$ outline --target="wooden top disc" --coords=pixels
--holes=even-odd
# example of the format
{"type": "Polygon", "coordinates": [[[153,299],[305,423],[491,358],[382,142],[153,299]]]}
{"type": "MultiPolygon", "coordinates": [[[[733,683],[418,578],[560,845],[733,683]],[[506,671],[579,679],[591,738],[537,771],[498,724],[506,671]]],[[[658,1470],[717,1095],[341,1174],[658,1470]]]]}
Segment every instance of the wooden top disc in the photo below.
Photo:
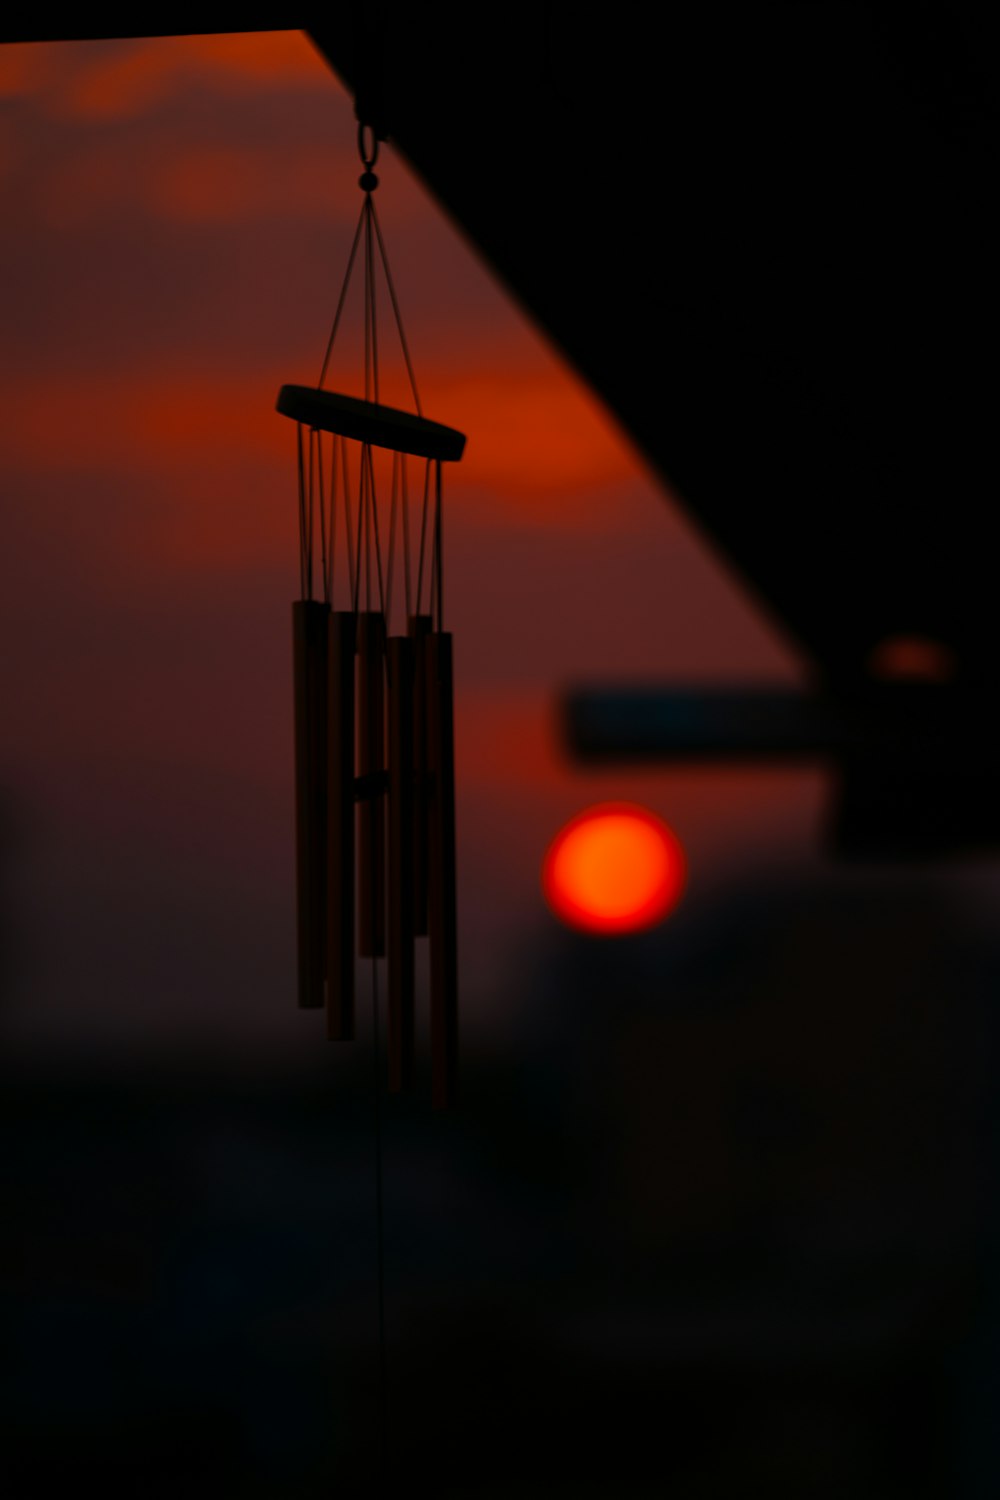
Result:
{"type": "Polygon", "coordinates": [[[444,461],[454,461],[461,458],[466,440],[462,432],[398,409],[321,389],[297,385],[282,385],[275,405],[278,412],[309,427],[327,431],[397,452],[444,461]]]}

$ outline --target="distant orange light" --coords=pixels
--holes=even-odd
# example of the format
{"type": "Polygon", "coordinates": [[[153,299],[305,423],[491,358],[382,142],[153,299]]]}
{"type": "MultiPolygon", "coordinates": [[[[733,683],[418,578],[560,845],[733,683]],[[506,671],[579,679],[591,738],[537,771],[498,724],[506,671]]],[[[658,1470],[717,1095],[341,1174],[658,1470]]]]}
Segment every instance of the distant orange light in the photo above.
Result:
{"type": "Polygon", "coordinates": [[[612,934],[638,931],[657,924],[678,904],[685,883],[686,861],[678,839],[664,822],[640,806],[623,802],[610,802],[587,809],[567,823],[553,841],[543,862],[542,887],[549,906],[568,925],[594,933],[612,934]]]}

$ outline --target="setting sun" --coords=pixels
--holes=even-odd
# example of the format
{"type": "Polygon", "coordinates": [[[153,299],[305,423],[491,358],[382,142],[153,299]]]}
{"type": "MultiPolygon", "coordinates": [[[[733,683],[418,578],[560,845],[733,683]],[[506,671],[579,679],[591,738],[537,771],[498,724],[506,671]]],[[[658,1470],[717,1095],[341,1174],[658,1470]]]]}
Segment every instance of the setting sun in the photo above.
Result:
{"type": "Polygon", "coordinates": [[[543,863],[542,880],[544,895],[554,913],[570,926],[594,933],[612,934],[638,931],[656,924],[676,906],[683,890],[686,866],[683,851],[675,835],[663,821],[636,804],[620,802],[597,805],[581,813],[564,826],[552,843],[543,863]]]}

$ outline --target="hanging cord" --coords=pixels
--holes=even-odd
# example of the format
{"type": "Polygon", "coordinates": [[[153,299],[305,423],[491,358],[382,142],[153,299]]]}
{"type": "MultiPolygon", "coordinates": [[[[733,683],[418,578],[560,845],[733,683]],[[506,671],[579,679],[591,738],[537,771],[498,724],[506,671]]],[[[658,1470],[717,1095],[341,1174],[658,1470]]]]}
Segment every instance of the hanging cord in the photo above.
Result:
{"type": "Polygon", "coordinates": [[[359,544],[356,556],[354,543],[349,478],[348,446],[346,440],[342,440],[341,445],[345,527],[347,550],[347,569],[351,608],[354,614],[358,614],[359,602],[358,598],[360,561],[360,512],[359,516],[359,544]]]}
{"type": "MultiPolygon", "coordinates": [[[[381,1111],[381,1060],[378,981],[378,958],[372,955],[373,1051],[373,1103],[376,1175],[376,1236],[379,1372],[378,1474],[380,1492],[385,1491],[389,1425],[388,1406],[387,1349],[385,1319],[383,1150],[381,1111]]],[[[371,147],[366,152],[366,129],[363,123],[359,128],[359,149],[365,169],[359,182],[366,195],[365,272],[366,346],[365,397],[379,403],[379,383],[375,268],[371,225],[378,226],[371,194],[379,183],[373,169],[378,153],[378,142],[374,129],[370,129],[371,147]]],[[[374,534],[379,600],[387,634],[388,626],[388,607],[383,575],[374,469],[370,444],[362,446],[362,467],[367,466],[368,515],[374,534]]],[[[372,909],[377,901],[376,863],[372,860],[372,909]]],[[[368,539],[369,585],[371,543],[368,539]]],[[[390,560],[389,588],[391,584],[391,564],[390,560]]]]}
{"type": "Polygon", "coordinates": [[[365,609],[370,612],[372,605],[372,564],[371,513],[369,486],[369,471],[365,459],[365,448],[363,444],[361,452],[360,485],[364,535],[365,559],[365,609]]]}
{"type": "MultiPolygon", "coordinates": [[[[375,1147],[377,1305],[379,1350],[377,1460],[379,1492],[384,1494],[388,1445],[388,1391],[385,1316],[383,1150],[381,1108],[381,1057],[378,978],[378,958],[373,952],[372,963],[373,1088],[373,1115],[375,1147]]],[[[373,170],[378,151],[378,143],[374,130],[370,130],[371,148],[366,151],[366,129],[363,123],[359,128],[359,149],[365,169],[359,181],[365,195],[365,399],[379,401],[379,380],[377,347],[376,295],[372,238],[373,205],[371,195],[378,182],[373,170]]],[[[372,531],[374,535],[380,609],[385,619],[386,612],[373,461],[370,444],[363,444],[361,452],[361,487],[365,505],[367,607],[371,609],[371,571],[372,531]]],[[[377,861],[371,860],[371,898],[373,911],[377,903],[377,861]]]]}
{"type": "Polygon", "coordinates": [[[413,369],[398,302],[375,206],[373,201],[371,201],[370,215],[374,227],[386,282],[390,297],[405,363],[418,417],[423,415],[413,369]]]}
{"type": "Polygon", "coordinates": [[[307,589],[307,597],[312,602],[314,595],[313,545],[315,514],[314,445],[315,429],[310,429],[309,438],[308,471],[308,487],[306,533],[307,589]]]}
{"type": "Polygon", "coordinates": [[[377,331],[376,248],[388,292],[415,408],[418,416],[423,414],[407,338],[383,235],[373,197],[379,181],[374,169],[378,157],[379,143],[373,127],[361,123],[358,132],[358,149],[364,169],[359,179],[359,185],[365,194],[319,376],[318,387],[322,388],[327,375],[342,317],[359,247],[364,242],[363,258],[365,270],[365,399],[379,403],[377,331]]]}
{"type": "Polygon", "coordinates": [[[368,192],[364,204],[364,399],[374,402],[378,408],[378,324],[376,320],[375,291],[375,256],[372,243],[372,196],[368,192]]]}
{"type": "MultiPolygon", "coordinates": [[[[373,345],[374,345],[374,303],[375,269],[371,243],[371,234],[373,230],[391,303],[412,393],[418,417],[423,415],[398,300],[378,217],[372,194],[378,185],[378,178],[373,170],[378,152],[378,141],[373,129],[362,124],[359,128],[359,151],[366,170],[360,179],[360,185],[366,193],[365,206],[368,219],[366,226],[366,252],[371,257],[372,315],[373,345]],[[371,130],[371,149],[366,151],[366,129],[371,130]]],[[[378,403],[377,376],[374,400],[378,403]]]]}
{"type": "MultiPolygon", "coordinates": [[[[373,1099],[376,1187],[376,1238],[379,1364],[376,1439],[376,1493],[380,1500],[387,1494],[388,1409],[384,1304],[383,1164],[381,1117],[379,1002],[378,993],[378,959],[372,956],[373,1099]]],[[[359,488],[358,541],[356,580],[360,579],[361,538],[363,528],[366,533],[368,608],[371,602],[370,537],[371,511],[374,507],[374,485],[369,447],[363,444],[359,488]]],[[[362,123],[359,127],[359,149],[365,168],[359,183],[366,192],[366,209],[377,180],[371,169],[377,156],[378,144],[374,129],[362,123]],[[366,151],[366,132],[370,132],[371,148],[366,151]]],[[[369,399],[369,327],[374,334],[374,318],[369,326],[366,296],[366,349],[365,398],[369,399]]],[[[372,897],[376,896],[376,868],[372,861],[372,897]]],[[[366,261],[366,292],[369,267],[366,261]]],[[[357,587],[354,602],[357,611],[357,587]]]]}
{"type": "Polygon", "coordinates": [[[401,456],[402,482],[402,520],[404,551],[404,580],[406,619],[408,624],[412,614],[411,603],[411,556],[409,518],[408,480],[406,454],[401,456]]]}
{"type": "Polygon", "coordinates": [[[420,615],[421,609],[425,563],[426,540],[429,504],[430,474],[431,459],[427,459],[425,467],[420,536],[419,559],[418,564],[416,614],[420,615]]]}
{"type": "MultiPolygon", "coordinates": [[[[378,1324],[379,1370],[378,1382],[379,1398],[377,1456],[379,1481],[378,1496],[383,1496],[388,1445],[388,1392],[385,1318],[383,1152],[381,1094],[381,1055],[378,976],[378,958],[372,957],[373,1087],[373,1117],[375,1145],[376,1205],[377,1320],[378,1324]]],[[[372,866],[372,890],[376,889],[374,860],[372,866]]]]}
{"type": "Polygon", "coordinates": [[[382,560],[377,501],[372,453],[370,445],[365,444],[363,450],[363,458],[367,458],[369,480],[368,495],[374,537],[377,585],[380,610],[384,617],[388,615],[382,560]]]}
{"type": "Polygon", "coordinates": [[[395,546],[397,526],[397,514],[399,506],[399,479],[401,456],[397,451],[393,453],[388,556],[386,571],[385,606],[386,632],[388,636],[391,626],[392,595],[395,566],[395,546]]]}
{"type": "Polygon", "coordinates": [[[362,211],[364,227],[364,393],[366,401],[379,402],[375,272],[372,222],[373,214],[372,193],[379,182],[373,169],[378,153],[378,141],[373,130],[361,123],[358,134],[358,149],[365,169],[358,182],[365,194],[362,211]],[[371,145],[367,144],[366,133],[370,129],[371,145]]]}
{"type": "Polygon", "coordinates": [[[311,429],[311,439],[315,436],[317,459],[318,507],[320,527],[321,561],[321,577],[325,605],[330,606],[330,574],[328,556],[328,540],[326,510],[326,501],[322,449],[322,432],[317,429],[311,429]]]}
{"type": "Polygon", "coordinates": [[[355,578],[355,613],[361,609],[361,569],[366,517],[364,479],[364,467],[362,463],[359,473],[357,527],[355,578]]]}
{"type": "Polygon", "coordinates": [[[307,508],[302,429],[302,424],[297,422],[298,489],[299,533],[300,593],[303,600],[307,597],[307,527],[306,520],[307,508]]]}
{"type": "Polygon", "coordinates": [[[318,382],[318,388],[322,388],[327,372],[345,303],[358,247],[366,217],[366,201],[362,207],[349,256],[348,263],[324,357],[318,382]]]}
{"type": "MultiPolygon", "coordinates": [[[[435,468],[435,493],[430,587],[429,610],[432,616],[436,616],[436,628],[439,633],[443,627],[443,572],[442,549],[442,466],[440,460],[434,460],[435,468]]],[[[428,473],[432,461],[428,460],[428,473]]]]}
{"type": "Polygon", "coordinates": [[[434,555],[437,590],[437,632],[443,631],[443,515],[442,492],[442,463],[439,459],[435,461],[435,538],[434,555]]]}
{"type": "Polygon", "coordinates": [[[331,434],[330,473],[328,523],[327,532],[329,539],[329,547],[328,566],[325,584],[326,600],[332,608],[334,600],[335,577],[336,535],[336,505],[338,484],[337,455],[338,435],[331,434]]]}

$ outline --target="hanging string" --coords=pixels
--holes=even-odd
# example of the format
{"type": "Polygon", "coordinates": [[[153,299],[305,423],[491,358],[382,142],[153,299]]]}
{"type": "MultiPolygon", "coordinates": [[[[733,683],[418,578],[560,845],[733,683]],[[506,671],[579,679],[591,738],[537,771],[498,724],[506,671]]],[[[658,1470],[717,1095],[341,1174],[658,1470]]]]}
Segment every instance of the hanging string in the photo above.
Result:
{"type": "Polygon", "coordinates": [[[437,628],[440,633],[443,629],[443,515],[442,492],[442,460],[435,460],[435,556],[437,587],[437,628]]]}
{"type": "Polygon", "coordinates": [[[326,602],[332,606],[334,599],[336,540],[336,503],[338,483],[337,464],[337,452],[338,436],[332,433],[331,439],[328,529],[329,548],[328,568],[325,583],[326,602]]]}
{"type": "Polygon", "coordinates": [[[425,466],[418,569],[418,578],[416,614],[420,615],[421,609],[424,571],[429,500],[430,468],[431,460],[427,459],[425,466]]]}
{"type": "Polygon", "coordinates": [[[365,603],[366,610],[371,610],[372,594],[372,564],[371,511],[368,477],[368,467],[365,461],[366,445],[362,444],[361,456],[360,482],[365,548],[365,580],[366,584],[365,603]]]}
{"type": "Polygon", "coordinates": [[[407,624],[412,616],[411,603],[411,559],[409,517],[408,482],[406,455],[404,453],[401,457],[402,485],[402,521],[404,552],[404,582],[406,618],[407,624]]]}
{"type": "Polygon", "coordinates": [[[371,193],[367,192],[364,207],[364,332],[365,400],[378,402],[377,332],[372,223],[372,208],[371,193]]]}
{"type": "Polygon", "coordinates": [[[413,365],[385,243],[373,197],[378,181],[373,169],[378,153],[378,142],[373,132],[371,150],[366,149],[364,132],[371,127],[360,125],[359,130],[359,149],[365,169],[361,181],[365,194],[354,235],[329,337],[327,342],[317,387],[323,388],[346,303],[346,299],[360,244],[364,239],[365,288],[365,399],[380,403],[378,372],[375,247],[382,268],[417,415],[422,417],[423,413],[413,365]]]}
{"type": "Polygon", "coordinates": [[[318,502],[321,549],[321,577],[325,604],[330,605],[330,591],[326,513],[326,506],[322,452],[322,432],[314,428],[311,434],[315,436],[317,453],[318,502]]]}
{"type": "Polygon", "coordinates": [[[374,227],[387,286],[390,296],[405,363],[418,416],[423,415],[414,373],[397,298],[376,210],[372,201],[371,208],[371,217],[374,227]]]}
{"type": "Polygon", "coordinates": [[[363,226],[366,215],[365,203],[363,204],[349,256],[348,263],[324,357],[317,387],[322,388],[325,379],[344,307],[363,226]]]}
{"type": "MultiPolygon", "coordinates": [[[[381,1111],[381,1058],[377,956],[372,955],[373,1097],[376,1185],[376,1253],[379,1363],[378,1477],[380,1491],[384,1489],[386,1457],[388,1442],[388,1393],[384,1293],[383,1153],[381,1111]]],[[[365,167],[362,184],[365,189],[365,396],[378,402],[377,333],[371,227],[373,212],[371,193],[378,181],[372,170],[379,146],[373,130],[371,153],[365,151],[365,127],[362,123],[359,129],[359,147],[365,167]]],[[[365,514],[367,607],[371,609],[371,536],[374,531],[380,605],[384,617],[387,613],[383,583],[373,462],[370,444],[363,444],[361,451],[361,493],[365,514]]],[[[373,910],[377,899],[376,863],[371,861],[371,895],[373,910]]],[[[360,519],[359,515],[359,563],[360,559],[360,519]]]]}
{"type": "Polygon", "coordinates": [[[308,479],[307,536],[307,596],[310,602],[313,598],[313,546],[315,511],[314,472],[314,443],[315,429],[310,428],[309,440],[308,479]]]}
{"type": "Polygon", "coordinates": [[[435,504],[432,529],[429,613],[437,619],[437,629],[441,630],[440,576],[440,464],[436,464],[435,504]]]}
{"type": "Polygon", "coordinates": [[[390,522],[386,576],[385,602],[386,631],[388,635],[391,625],[391,610],[394,573],[395,544],[397,525],[397,514],[399,502],[399,475],[401,455],[395,451],[393,455],[390,512],[390,522]]]}
{"type": "Polygon", "coordinates": [[[359,522],[359,539],[357,564],[355,558],[349,476],[348,445],[346,440],[342,440],[341,445],[345,527],[347,546],[347,564],[351,609],[356,615],[358,611],[358,601],[360,558],[360,518],[359,522]]]}
{"type": "Polygon", "coordinates": [[[383,573],[378,514],[372,453],[370,445],[366,444],[363,447],[363,460],[367,459],[369,482],[368,490],[370,514],[374,536],[377,584],[378,588],[379,607],[383,615],[387,615],[386,600],[383,573]]]}
{"type": "Polygon", "coordinates": [[[364,276],[363,308],[364,330],[364,396],[366,401],[371,401],[371,347],[372,337],[371,314],[370,271],[371,260],[370,251],[371,230],[370,215],[370,194],[365,199],[363,211],[364,217],[364,250],[363,254],[364,276]]]}
{"type": "Polygon", "coordinates": [[[366,201],[367,210],[366,247],[366,302],[370,327],[371,368],[372,374],[371,398],[377,405],[379,402],[379,380],[377,326],[377,293],[375,273],[374,245],[372,234],[372,225],[375,220],[375,209],[370,192],[366,201]]]}
{"type": "MultiPolygon", "coordinates": [[[[381,1055],[378,976],[378,958],[372,957],[373,1074],[373,1111],[375,1146],[377,1311],[379,1359],[379,1467],[384,1470],[388,1430],[388,1394],[385,1313],[383,1156],[381,1102],[381,1055]]],[[[373,892],[375,886],[373,861],[373,892]]]]}
{"type": "Polygon", "coordinates": [[[306,534],[306,494],[302,428],[302,424],[297,422],[298,484],[300,584],[300,595],[305,600],[307,587],[306,534]]]}
{"type": "Polygon", "coordinates": [[[359,473],[357,534],[356,592],[356,609],[360,609],[361,579],[361,566],[362,552],[365,530],[365,505],[364,472],[362,463],[359,473]]]}
{"type": "MultiPolygon", "coordinates": [[[[414,610],[413,550],[406,455],[393,451],[386,555],[382,548],[387,470],[379,467],[383,514],[380,521],[374,456],[371,443],[362,442],[350,451],[360,452],[357,486],[353,487],[348,440],[333,433],[327,470],[321,431],[310,427],[308,465],[305,458],[304,433],[298,424],[300,580],[304,597],[313,598],[316,509],[319,505],[319,557],[324,601],[332,608],[336,587],[336,541],[338,494],[343,496],[346,555],[340,571],[347,573],[352,611],[380,609],[386,632],[391,628],[397,553],[401,549],[407,623],[424,603],[438,633],[443,630],[443,494],[441,458],[425,460],[414,610]],[[362,592],[362,550],[364,554],[364,596],[362,592]]],[[[358,138],[364,169],[360,183],[364,196],[317,385],[323,389],[346,305],[348,288],[360,253],[364,267],[364,400],[380,405],[379,324],[380,273],[384,278],[418,418],[424,416],[373,193],[379,182],[373,170],[379,144],[373,128],[361,123],[358,138]]],[[[382,1101],[382,1027],[379,960],[373,953],[371,975],[378,1352],[378,1409],[376,1443],[377,1490],[382,1496],[387,1479],[389,1422],[385,1296],[384,1130],[391,1117],[382,1101]]],[[[378,896],[377,861],[370,860],[373,910],[378,896]]],[[[381,660],[376,669],[380,693],[384,692],[385,666],[381,660]]],[[[383,326],[391,322],[383,300],[383,326]]],[[[387,380],[387,393],[391,399],[394,385],[387,380]]]]}

